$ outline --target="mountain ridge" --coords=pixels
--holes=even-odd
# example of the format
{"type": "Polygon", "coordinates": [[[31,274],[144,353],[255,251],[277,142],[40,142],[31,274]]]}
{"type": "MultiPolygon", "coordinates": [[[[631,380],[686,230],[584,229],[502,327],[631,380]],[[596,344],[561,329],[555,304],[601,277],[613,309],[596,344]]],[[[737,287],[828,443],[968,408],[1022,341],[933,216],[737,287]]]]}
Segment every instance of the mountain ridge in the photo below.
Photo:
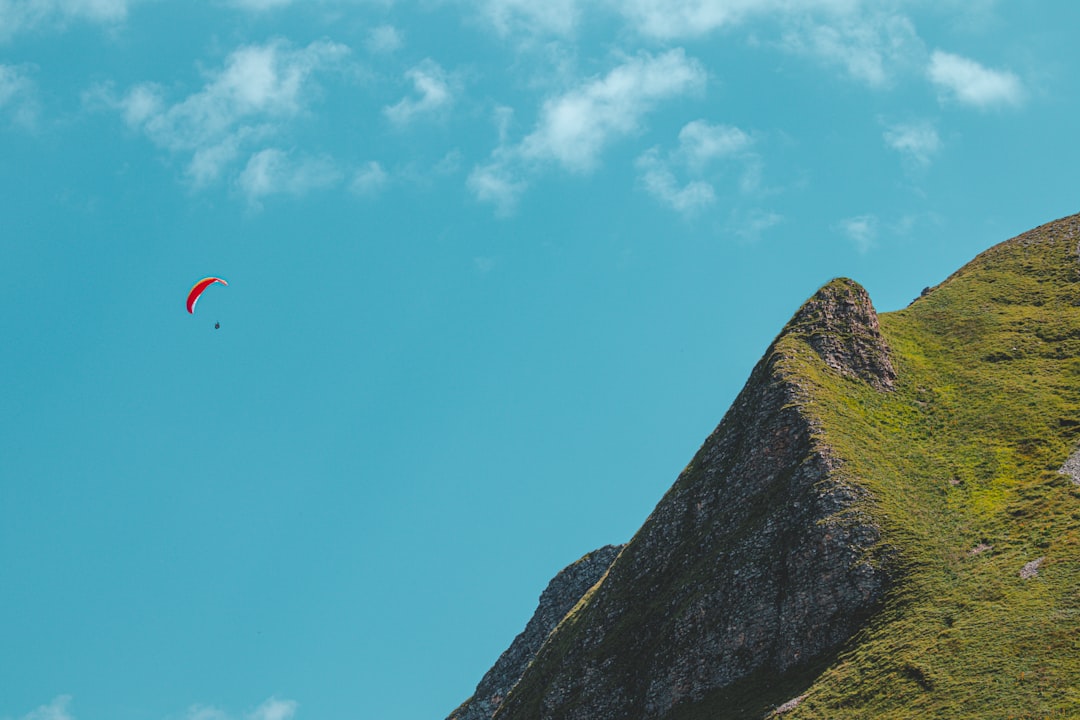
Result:
{"type": "Polygon", "coordinates": [[[498,720],[759,717],[772,712],[798,718],[886,716],[913,712],[989,718],[1008,711],[1055,712],[1079,704],[1080,668],[1060,648],[1080,648],[1079,489],[1065,473],[1080,431],[1080,221],[1073,215],[993,246],[902,310],[878,316],[864,288],[844,277],[828,282],[798,310],[767,350],[720,423],[629,543],[551,631],[508,691],[481,716],[498,720]],[[1013,621],[1017,629],[993,633],[982,614],[1013,621]],[[993,662],[1019,673],[1005,683],[993,662]],[[1010,655],[992,647],[1009,641],[1010,655]],[[1025,524],[1039,508],[1041,523],[1025,524]]]}

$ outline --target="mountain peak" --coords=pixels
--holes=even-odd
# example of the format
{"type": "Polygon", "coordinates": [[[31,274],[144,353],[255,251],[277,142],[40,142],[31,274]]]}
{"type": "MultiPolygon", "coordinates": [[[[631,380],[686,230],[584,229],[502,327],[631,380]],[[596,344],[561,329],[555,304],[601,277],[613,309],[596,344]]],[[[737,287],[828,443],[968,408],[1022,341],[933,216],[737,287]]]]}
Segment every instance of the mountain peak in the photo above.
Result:
{"type": "Polygon", "coordinates": [[[877,314],[866,290],[859,283],[847,278],[836,278],[819,289],[796,313],[781,334],[801,337],[828,366],[842,375],[860,379],[880,390],[892,390],[896,380],[896,373],[891,361],[889,348],[881,333],[877,314]]]}

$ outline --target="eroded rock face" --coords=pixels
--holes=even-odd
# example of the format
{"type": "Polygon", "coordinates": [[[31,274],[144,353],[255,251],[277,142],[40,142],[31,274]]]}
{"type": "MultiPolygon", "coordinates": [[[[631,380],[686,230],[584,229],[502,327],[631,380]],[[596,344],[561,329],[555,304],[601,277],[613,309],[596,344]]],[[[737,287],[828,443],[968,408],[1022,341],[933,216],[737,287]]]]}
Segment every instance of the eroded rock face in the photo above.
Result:
{"type": "Polygon", "coordinates": [[[590,553],[561,571],[552,579],[541,595],[537,609],[525,628],[482,679],[473,696],[451,714],[447,720],[489,720],[521,676],[553,629],[582,598],[602,577],[624,546],[620,545],[608,545],[590,553]]]}
{"type": "Polygon", "coordinates": [[[833,370],[887,392],[896,377],[871,304],[863,288],[846,279],[827,284],[795,315],[755,368],[727,414],[637,533],[585,599],[548,636],[510,694],[495,709],[495,720],[624,720],[666,717],[674,708],[694,703],[752,673],[783,673],[829,653],[849,638],[878,606],[890,581],[887,573],[866,560],[879,537],[879,530],[855,505],[866,491],[841,477],[840,464],[805,411],[803,387],[787,368],[779,340],[792,337],[810,347],[833,370]]]}
{"type": "Polygon", "coordinates": [[[880,331],[877,315],[865,289],[853,281],[841,278],[833,281],[822,288],[805,304],[788,324],[788,331],[803,334],[807,342],[830,367],[842,374],[858,378],[882,390],[892,389],[896,376],[890,357],[889,349],[880,331]]]}

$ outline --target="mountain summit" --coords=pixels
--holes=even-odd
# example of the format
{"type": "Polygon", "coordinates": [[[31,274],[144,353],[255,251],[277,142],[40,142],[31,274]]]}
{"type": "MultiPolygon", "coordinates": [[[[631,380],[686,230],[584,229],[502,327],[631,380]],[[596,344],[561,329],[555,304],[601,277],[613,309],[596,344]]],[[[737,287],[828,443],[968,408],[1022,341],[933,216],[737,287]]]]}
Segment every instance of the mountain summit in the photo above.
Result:
{"type": "Polygon", "coordinates": [[[847,278],[830,281],[802,306],[770,345],[726,415],[629,543],[597,550],[560,573],[545,592],[535,619],[450,720],[592,720],[728,718],[1003,717],[1077,713],[1080,696],[1080,454],[1074,455],[1080,429],[1080,216],[1042,226],[988,250],[903,310],[878,316],[864,288],[847,278]]]}

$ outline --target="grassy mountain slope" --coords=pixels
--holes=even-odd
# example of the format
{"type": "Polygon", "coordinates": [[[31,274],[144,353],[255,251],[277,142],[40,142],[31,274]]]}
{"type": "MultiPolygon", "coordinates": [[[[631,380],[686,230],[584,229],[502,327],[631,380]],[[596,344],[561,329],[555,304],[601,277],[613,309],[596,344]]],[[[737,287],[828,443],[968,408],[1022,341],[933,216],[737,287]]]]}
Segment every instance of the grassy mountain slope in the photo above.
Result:
{"type": "MultiPolygon", "coordinates": [[[[883,529],[883,542],[896,547],[904,573],[879,613],[801,693],[803,699],[783,718],[1080,717],[1080,486],[1058,472],[1080,439],[1080,215],[1043,226],[986,251],[906,309],[880,315],[881,330],[891,348],[897,379],[893,393],[882,393],[832,372],[796,336],[781,337],[790,371],[807,385],[806,411],[816,417],[827,441],[845,462],[843,470],[872,492],[867,508],[883,529]],[[1021,578],[1024,566],[1040,559],[1035,576],[1021,578]]],[[[679,713],[682,718],[732,718],[731,693],[775,698],[774,678],[759,677],[679,713]]]]}

